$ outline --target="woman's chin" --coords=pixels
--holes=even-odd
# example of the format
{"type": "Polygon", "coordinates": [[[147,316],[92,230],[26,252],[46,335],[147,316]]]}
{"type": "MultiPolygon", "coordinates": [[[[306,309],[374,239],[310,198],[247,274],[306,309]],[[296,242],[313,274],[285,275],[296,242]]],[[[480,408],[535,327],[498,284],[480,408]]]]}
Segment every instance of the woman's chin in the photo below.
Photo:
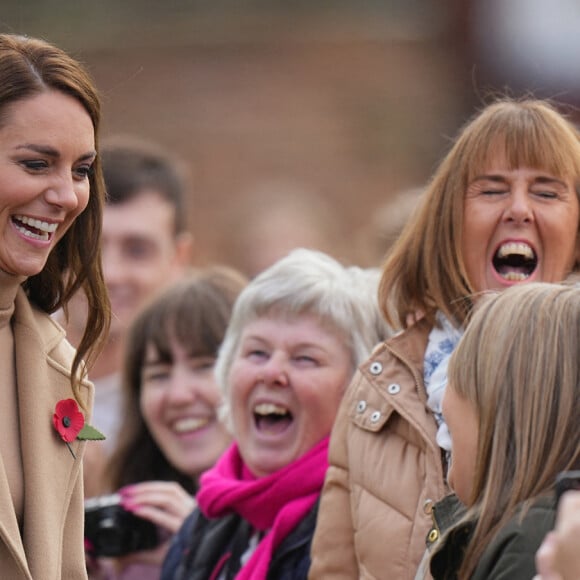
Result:
{"type": "Polygon", "coordinates": [[[261,451],[256,451],[251,454],[247,454],[247,458],[243,458],[246,466],[255,477],[265,477],[278,471],[292,462],[294,458],[288,453],[272,450],[265,450],[261,451]]]}

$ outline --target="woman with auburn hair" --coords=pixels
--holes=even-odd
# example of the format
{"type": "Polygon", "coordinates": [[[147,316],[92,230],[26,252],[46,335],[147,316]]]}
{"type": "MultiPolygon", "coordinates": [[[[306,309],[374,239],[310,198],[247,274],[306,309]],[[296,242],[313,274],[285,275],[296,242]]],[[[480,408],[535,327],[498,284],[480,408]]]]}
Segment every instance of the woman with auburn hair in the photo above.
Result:
{"type": "Polygon", "coordinates": [[[100,102],[95,88],[85,69],[65,52],[44,41],[11,34],[0,34],[0,365],[2,372],[0,440],[0,569],[4,578],[86,578],[83,538],[82,463],[87,432],[82,429],[92,406],[93,388],[86,378],[86,365],[93,360],[110,324],[109,304],[100,265],[100,240],[102,211],[105,194],[98,152],[100,102]],[[87,293],[89,306],[86,329],[76,354],[64,337],[64,331],[49,315],[61,308],[65,309],[72,295],[81,288],[87,293]]]}
{"type": "Polygon", "coordinates": [[[580,468],[580,366],[577,361],[580,348],[580,289],[574,286],[536,283],[513,288],[489,298],[481,298],[474,315],[449,364],[449,385],[444,396],[443,411],[452,438],[452,459],[448,475],[449,484],[467,510],[459,522],[446,531],[436,524],[447,519],[445,507],[434,505],[435,523],[431,538],[443,532],[443,537],[434,547],[430,568],[434,580],[505,578],[528,580],[535,575],[535,554],[545,536],[553,527],[556,515],[554,488],[557,475],[561,472],[580,468]]]}
{"type": "Polygon", "coordinates": [[[533,281],[560,282],[576,267],[578,256],[580,169],[580,144],[575,127],[548,102],[536,100],[502,100],[489,105],[466,124],[426,188],[420,208],[409,221],[384,263],[379,293],[386,320],[403,331],[380,346],[360,368],[344,397],[333,431],[330,446],[330,466],[327,473],[313,545],[313,561],[309,578],[414,578],[425,548],[424,538],[431,524],[431,506],[448,492],[444,476],[451,443],[441,411],[449,355],[457,344],[477,293],[533,281]]]}

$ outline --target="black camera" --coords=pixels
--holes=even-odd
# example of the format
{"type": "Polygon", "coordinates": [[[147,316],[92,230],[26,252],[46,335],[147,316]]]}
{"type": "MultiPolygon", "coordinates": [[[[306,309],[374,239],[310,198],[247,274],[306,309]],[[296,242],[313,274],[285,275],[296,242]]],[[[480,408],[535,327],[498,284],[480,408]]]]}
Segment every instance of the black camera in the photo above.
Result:
{"type": "Polygon", "coordinates": [[[85,542],[88,552],[95,557],[117,557],[133,552],[152,549],[161,543],[157,526],[151,522],[139,517],[123,508],[120,502],[121,498],[119,494],[113,494],[85,500],[85,542]]]}

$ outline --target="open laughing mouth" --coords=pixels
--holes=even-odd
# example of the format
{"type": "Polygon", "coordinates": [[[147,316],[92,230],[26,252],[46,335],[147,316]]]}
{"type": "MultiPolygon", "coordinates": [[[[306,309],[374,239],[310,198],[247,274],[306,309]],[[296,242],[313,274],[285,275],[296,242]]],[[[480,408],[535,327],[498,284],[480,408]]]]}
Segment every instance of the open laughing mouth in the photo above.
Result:
{"type": "Polygon", "coordinates": [[[497,273],[505,280],[515,282],[523,281],[529,278],[536,269],[538,262],[537,257],[533,248],[525,242],[508,242],[501,245],[497,250],[492,260],[493,266],[497,273]]]}
{"type": "Polygon", "coordinates": [[[36,219],[21,215],[12,216],[12,221],[18,231],[27,237],[38,240],[45,241],[49,241],[59,225],[55,223],[50,223],[36,219]]]}
{"type": "Polygon", "coordinates": [[[263,432],[266,431],[272,433],[281,433],[292,423],[293,417],[288,409],[279,405],[271,403],[258,403],[253,410],[255,424],[258,430],[263,432]]]}

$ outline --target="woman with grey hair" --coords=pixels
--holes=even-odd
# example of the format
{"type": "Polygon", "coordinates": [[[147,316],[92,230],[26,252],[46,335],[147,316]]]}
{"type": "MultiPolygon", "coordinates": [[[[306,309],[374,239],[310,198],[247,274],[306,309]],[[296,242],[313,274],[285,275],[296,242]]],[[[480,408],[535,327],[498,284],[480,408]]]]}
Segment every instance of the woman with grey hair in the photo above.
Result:
{"type": "Polygon", "coordinates": [[[329,434],[344,391],[358,366],[388,333],[379,311],[377,296],[379,272],[345,267],[323,253],[300,249],[292,252],[256,277],[238,297],[216,364],[216,376],[224,397],[223,416],[236,440],[214,467],[202,476],[197,497],[198,507],[187,520],[174,540],[163,567],[162,579],[207,579],[212,578],[263,579],[306,578],[310,562],[310,546],[316,520],[318,501],[326,472],[329,434]]]}

